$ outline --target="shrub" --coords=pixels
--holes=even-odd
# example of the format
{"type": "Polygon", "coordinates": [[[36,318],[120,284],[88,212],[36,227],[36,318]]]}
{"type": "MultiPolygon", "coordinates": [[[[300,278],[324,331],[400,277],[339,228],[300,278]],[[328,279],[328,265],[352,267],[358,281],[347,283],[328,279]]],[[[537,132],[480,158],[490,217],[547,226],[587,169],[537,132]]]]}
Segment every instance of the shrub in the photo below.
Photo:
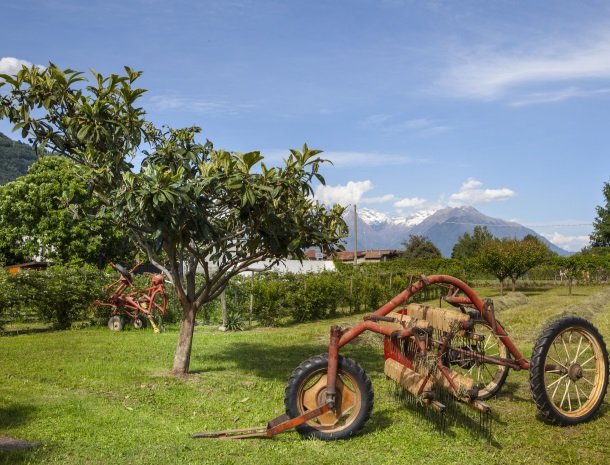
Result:
{"type": "Polygon", "coordinates": [[[16,274],[1,273],[0,284],[0,306],[6,309],[8,319],[15,321],[26,321],[34,316],[41,320],[54,323],[56,327],[62,329],[69,328],[72,322],[76,320],[89,318],[93,316],[93,305],[95,300],[102,297],[103,287],[107,279],[106,275],[98,269],[88,265],[77,268],[71,268],[60,266],[55,266],[43,271],[24,270],[16,274]]]}

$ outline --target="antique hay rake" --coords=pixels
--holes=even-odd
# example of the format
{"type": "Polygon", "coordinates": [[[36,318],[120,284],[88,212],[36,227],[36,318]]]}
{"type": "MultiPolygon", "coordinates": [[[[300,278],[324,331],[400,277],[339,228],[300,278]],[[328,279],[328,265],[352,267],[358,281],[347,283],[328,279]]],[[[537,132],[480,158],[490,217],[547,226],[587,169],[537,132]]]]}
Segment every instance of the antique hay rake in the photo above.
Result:
{"type": "Polygon", "coordinates": [[[130,271],[118,264],[109,263],[120,274],[117,279],[104,288],[104,291],[110,293],[106,301],[96,301],[96,305],[111,307],[111,315],[108,321],[108,329],[115,331],[121,331],[125,323],[125,317],[129,318],[132,326],[137,330],[145,327],[149,321],[155,333],[159,333],[161,329],[154,321],[153,316],[160,317],[166,313],[168,298],[165,288],[165,278],[163,274],[146,273],[151,276],[149,286],[139,289],[134,283],[133,273],[143,265],[138,262],[130,271]]]}
{"type": "Polygon", "coordinates": [[[448,396],[471,407],[483,415],[489,415],[491,409],[484,401],[497,393],[506,379],[509,370],[529,370],[529,381],[533,397],[542,418],[551,423],[562,425],[573,425],[589,420],[601,407],[608,383],[608,356],[605,344],[597,329],[587,320],[574,316],[563,317],[552,322],[543,330],[534,347],[531,360],[526,360],[495,316],[491,299],[482,300],[467,284],[446,274],[420,278],[361,322],[346,330],[336,326],[331,327],[328,353],[307,359],[295,369],[286,386],[284,400],[286,413],[270,422],[267,426],[225,431],[197,433],[193,437],[243,438],[252,437],[269,437],[294,427],[301,435],[325,440],[346,439],[358,433],[371,415],[374,395],[371,382],[363,369],[353,360],[338,354],[340,349],[366,331],[384,335],[385,374],[407,395],[436,412],[443,413],[446,407],[441,401],[448,396]],[[445,286],[447,293],[442,299],[457,309],[435,308],[417,304],[408,304],[409,298],[431,285],[445,286]]]}

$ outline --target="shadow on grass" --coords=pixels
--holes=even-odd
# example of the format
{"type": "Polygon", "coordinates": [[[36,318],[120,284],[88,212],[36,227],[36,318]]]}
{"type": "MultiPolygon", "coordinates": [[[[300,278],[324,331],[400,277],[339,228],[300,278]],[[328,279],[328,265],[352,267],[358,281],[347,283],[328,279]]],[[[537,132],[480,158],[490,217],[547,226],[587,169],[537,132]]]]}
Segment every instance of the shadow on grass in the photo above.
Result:
{"type": "Polygon", "coordinates": [[[5,430],[19,426],[25,423],[35,410],[33,406],[15,404],[14,405],[4,406],[0,407],[0,430],[6,431],[5,430]]]}
{"type": "Polygon", "coordinates": [[[18,426],[28,421],[35,409],[31,406],[14,404],[14,405],[0,407],[0,431],[2,431],[0,443],[0,465],[14,465],[37,462],[39,457],[44,453],[37,443],[31,443],[25,440],[10,437],[3,435],[10,429],[18,426]]]}
{"type": "Polygon", "coordinates": [[[34,328],[14,329],[4,330],[0,331],[0,337],[7,337],[23,335],[32,334],[53,332],[59,330],[52,326],[41,328],[34,328]]]}
{"type": "MultiPolygon", "coordinates": [[[[312,343],[297,343],[281,346],[265,344],[244,343],[236,344],[228,347],[221,353],[208,354],[200,357],[194,357],[192,361],[193,368],[190,373],[202,373],[216,371],[233,370],[236,363],[239,370],[252,373],[259,377],[274,380],[287,381],[289,374],[303,361],[316,355],[328,353],[328,346],[319,342],[312,343]]],[[[341,355],[347,356],[356,360],[370,374],[383,372],[383,355],[382,348],[351,344],[340,351],[341,355]]]]}
{"type": "Polygon", "coordinates": [[[48,454],[40,447],[34,447],[32,448],[24,449],[4,450],[0,449],[0,465],[15,465],[37,463],[45,463],[45,456],[48,454]]]}
{"type": "MultiPolygon", "coordinates": [[[[610,414],[610,406],[603,402],[599,409],[594,413],[590,419],[585,422],[594,423],[598,421],[607,421],[607,419],[610,414]]],[[[542,415],[539,410],[536,415],[536,419],[540,422],[549,425],[557,426],[558,425],[542,415]]],[[[570,426],[566,427],[570,429],[570,426]]]]}
{"type": "Polygon", "coordinates": [[[445,391],[437,390],[437,398],[446,407],[443,412],[439,412],[424,404],[408,392],[396,386],[394,393],[395,400],[401,404],[409,413],[413,414],[433,431],[442,436],[453,438],[458,437],[453,429],[458,428],[465,431],[474,438],[483,440],[496,449],[503,449],[502,445],[493,437],[493,422],[504,424],[495,413],[483,413],[458,401],[445,391]]]}
{"type": "Polygon", "coordinates": [[[529,396],[526,398],[516,394],[522,384],[515,382],[506,382],[502,387],[500,391],[496,394],[495,398],[498,399],[508,400],[512,402],[531,403],[533,399],[529,396]]]}

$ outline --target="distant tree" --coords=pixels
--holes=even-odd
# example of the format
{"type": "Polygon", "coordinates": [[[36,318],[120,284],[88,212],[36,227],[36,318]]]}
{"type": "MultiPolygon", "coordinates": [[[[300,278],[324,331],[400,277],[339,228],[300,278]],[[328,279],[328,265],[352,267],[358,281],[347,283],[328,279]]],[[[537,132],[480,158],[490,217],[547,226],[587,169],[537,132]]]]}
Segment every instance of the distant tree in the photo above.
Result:
{"type": "Polygon", "coordinates": [[[560,269],[568,284],[568,295],[571,296],[574,282],[582,275],[582,273],[589,270],[591,265],[591,260],[586,257],[588,256],[581,253],[566,257],[555,257],[554,264],[560,269]]]}
{"type": "Polygon", "coordinates": [[[408,240],[401,243],[405,248],[403,252],[403,257],[409,259],[422,259],[441,258],[443,253],[436,247],[432,241],[426,237],[421,235],[410,235],[408,240]]]}
{"type": "Polygon", "coordinates": [[[512,291],[515,291],[517,279],[526,274],[531,268],[544,262],[549,256],[549,250],[540,240],[533,236],[521,240],[505,238],[501,240],[497,239],[487,242],[482,248],[478,260],[481,268],[497,277],[501,285],[501,293],[503,293],[503,284],[505,279],[510,278],[512,283],[512,291]]]}
{"type": "Polygon", "coordinates": [[[493,234],[488,230],[487,226],[475,226],[471,236],[467,231],[458,239],[452,250],[451,258],[463,260],[464,259],[468,259],[476,257],[484,244],[494,238],[493,234]]]}
{"type": "Polygon", "coordinates": [[[602,246],[594,247],[590,245],[582,248],[580,252],[581,254],[586,255],[606,256],[610,256],[610,246],[602,246]]]}
{"type": "Polygon", "coordinates": [[[181,323],[172,372],[184,375],[189,369],[196,315],[202,305],[219,297],[232,277],[265,259],[275,262],[290,256],[304,258],[303,248],[317,246],[329,253],[335,251],[347,228],[342,216],[344,209],[338,206],[328,208],[313,201],[313,181],[325,182],[318,170],[324,160],[304,144],[302,151],[292,150],[280,167],[267,167],[258,151],[244,154],[215,149],[211,142],[200,143],[195,140],[200,128],[158,129],[144,119],[145,111],[136,104],[145,90],[133,86],[141,73],[126,67],[125,74],[104,77],[94,71],[90,82],[78,71],[62,70],[50,63],[46,68],[22,68],[16,76],[0,75],[0,87],[7,91],[0,95],[0,118],[5,117],[37,146],[67,156],[83,167],[88,184],[109,215],[171,280],[182,309],[181,323]],[[142,169],[136,173],[130,160],[138,153],[143,154],[142,169]]]}
{"type": "Polygon", "coordinates": [[[610,183],[606,182],[603,186],[603,193],[605,200],[605,205],[597,206],[596,211],[597,215],[593,223],[593,231],[590,237],[590,242],[593,247],[610,247],[610,183]]]}
{"type": "Polygon", "coordinates": [[[105,216],[95,217],[75,215],[75,211],[69,209],[70,204],[79,206],[87,212],[96,213],[101,206],[95,197],[91,197],[84,182],[78,172],[78,166],[65,157],[47,156],[41,158],[30,167],[29,173],[12,182],[0,187],[0,255],[7,264],[29,261],[38,256],[60,263],[87,263],[100,267],[104,266],[109,261],[133,260],[136,250],[127,237],[105,216]]]}

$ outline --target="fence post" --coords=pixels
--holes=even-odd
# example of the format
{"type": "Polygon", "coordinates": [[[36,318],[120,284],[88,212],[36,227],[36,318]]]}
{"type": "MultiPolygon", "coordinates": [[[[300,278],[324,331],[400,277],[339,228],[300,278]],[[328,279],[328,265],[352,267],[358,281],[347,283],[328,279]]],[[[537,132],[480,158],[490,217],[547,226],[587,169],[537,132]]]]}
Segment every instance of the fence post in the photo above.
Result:
{"type": "Polygon", "coordinates": [[[248,325],[250,329],[252,325],[252,318],[254,299],[254,271],[252,271],[251,278],[251,289],[250,294],[249,315],[249,321],[248,325]]]}
{"type": "Polygon", "coordinates": [[[225,290],[223,290],[220,296],[221,303],[222,321],[221,325],[218,330],[225,331],[226,331],[227,323],[227,314],[226,295],[225,290]]]}

